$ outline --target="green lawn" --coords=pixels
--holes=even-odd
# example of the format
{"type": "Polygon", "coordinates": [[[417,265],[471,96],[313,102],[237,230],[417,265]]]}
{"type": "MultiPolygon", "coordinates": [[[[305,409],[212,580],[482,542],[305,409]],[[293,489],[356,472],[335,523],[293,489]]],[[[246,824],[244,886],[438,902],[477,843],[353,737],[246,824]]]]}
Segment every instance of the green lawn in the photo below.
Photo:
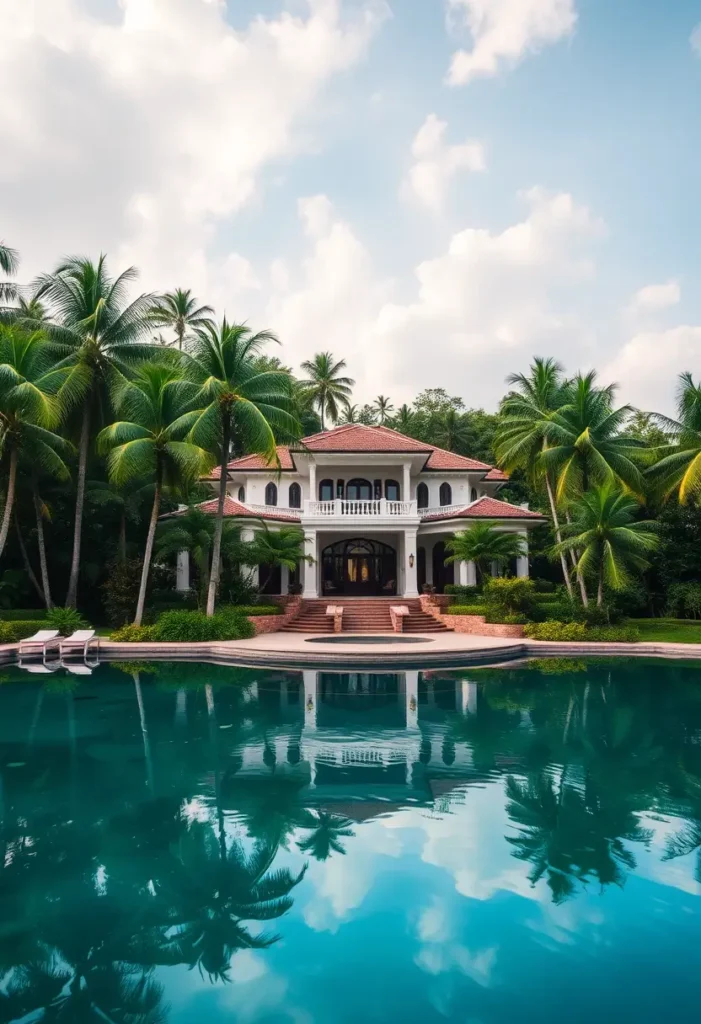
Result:
{"type": "Polygon", "coordinates": [[[701,643],[701,621],[669,619],[631,619],[630,624],[639,627],[641,641],[680,643],[701,643]]]}

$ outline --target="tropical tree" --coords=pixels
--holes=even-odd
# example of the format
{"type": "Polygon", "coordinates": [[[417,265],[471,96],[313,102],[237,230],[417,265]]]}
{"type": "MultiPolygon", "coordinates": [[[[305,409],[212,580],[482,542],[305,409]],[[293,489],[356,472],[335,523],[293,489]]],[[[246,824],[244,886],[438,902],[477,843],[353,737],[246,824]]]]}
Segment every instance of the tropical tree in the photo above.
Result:
{"type": "Polygon", "coordinates": [[[314,558],[305,554],[305,538],[302,530],[297,527],[284,527],[271,531],[263,521],[262,528],[256,532],[251,547],[251,563],[266,566],[268,571],[263,580],[259,582],[259,590],[264,591],[276,568],[285,567],[293,572],[302,560],[312,565],[314,558]]]}
{"type": "Polygon", "coordinates": [[[312,406],[317,408],[320,414],[322,430],[324,430],[327,416],[333,424],[338,422],[341,411],[348,405],[355,381],[341,373],[347,367],[344,359],[336,361],[331,352],[316,353],[312,360],[304,361],[301,365],[302,370],[309,376],[300,382],[312,406]]]}
{"type": "Polygon", "coordinates": [[[213,517],[195,506],[189,506],[186,511],[177,513],[163,520],[159,523],[155,544],[155,557],[159,561],[165,558],[175,556],[182,551],[186,551],[198,567],[201,603],[206,602],[209,577],[209,562],[214,532],[214,524],[213,517]]]}
{"type": "Polygon", "coordinates": [[[640,507],[635,498],[609,481],[586,492],[572,507],[572,522],[565,528],[568,535],[557,549],[577,552],[576,571],[583,580],[590,578],[597,580],[597,605],[602,606],[605,585],[614,590],[623,590],[631,582],[631,569],[641,572],[650,566],[646,555],[657,546],[656,523],[648,521],[636,521],[635,516],[640,507]]]}
{"type": "Polygon", "coordinates": [[[148,476],[154,480],[154,496],[149,524],[136,612],[134,621],[138,626],[142,622],[156,527],[164,488],[176,492],[179,486],[193,482],[212,467],[213,460],[207,451],[188,440],[178,440],[182,416],[193,395],[193,386],[183,380],[178,368],[156,363],[143,363],[132,380],[122,379],[115,390],[113,400],[117,414],[124,417],[104,429],[98,436],[98,449],[107,456],[107,467],[110,480],[118,487],[148,476]]]}
{"type": "Polygon", "coordinates": [[[414,422],[414,414],[407,404],[403,404],[396,412],[392,424],[393,428],[402,433],[407,435],[411,434],[414,422]]]}
{"type": "MultiPolygon", "coordinates": [[[[501,404],[499,425],[495,446],[498,464],[508,472],[518,469],[524,470],[532,486],[537,487],[541,480],[545,486],[556,540],[559,544],[562,539],[557,501],[555,495],[556,488],[555,469],[544,465],[540,455],[548,448],[548,432],[552,418],[565,402],[565,384],[562,367],[552,358],[544,359],[536,357],[527,374],[512,373],[507,378],[507,382],[512,388],[501,404]]],[[[564,581],[571,599],[573,592],[565,553],[561,552],[560,557],[564,581]]]]}
{"type": "Polygon", "coordinates": [[[445,559],[446,564],[461,562],[474,562],[480,583],[489,573],[493,562],[502,569],[513,559],[523,556],[526,552],[525,542],[520,535],[501,531],[495,528],[495,523],[486,521],[477,523],[465,531],[459,532],[446,542],[446,549],[452,553],[445,559]]]}
{"type": "Polygon", "coordinates": [[[137,276],[135,268],[129,268],[114,279],[109,276],[105,255],[101,255],[96,264],[83,257],[70,257],[52,273],[39,278],[37,297],[50,306],[51,320],[43,325],[58,354],[64,357],[59,365],[70,370],[61,389],[60,397],[66,409],[80,408],[81,423],[79,445],[72,558],[66,605],[75,608],[80,567],[82,527],[91,426],[105,404],[108,388],[116,372],[123,373],[139,360],[153,355],[153,347],[138,343],[150,326],[149,311],[153,305],[153,297],[143,294],[129,303],[128,289],[137,276]]]}
{"type": "MultiPolygon", "coordinates": [[[[0,241],[0,269],[9,277],[14,276],[17,272],[19,265],[19,255],[17,251],[0,241]]],[[[0,302],[10,301],[15,298],[17,293],[15,285],[8,281],[0,281],[0,302]]]]}
{"type": "Polygon", "coordinates": [[[460,448],[466,448],[469,443],[470,435],[469,429],[463,415],[456,408],[451,407],[444,411],[436,423],[435,440],[437,445],[451,451],[456,451],[460,448]]]}
{"type": "Polygon", "coordinates": [[[661,491],[665,498],[676,492],[681,505],[698,499],[701,494],[701,384],[696,384],[690,371],[679,374],[677,390],[677,421],[656,414],[654,420],[670,437],[670,443],[659,447],[655,452],[662,457],[648,471],[651,480],[661,491]]]}
{"type": "Polygon", "coordinates": [[[357,404],[346,403],[343,409],[343,413],[339,421],[343,424],[351,424],[359,422],[359,412],[357,404]]]}
{"type": "Polygon", "coordinates": [[[193,330],[208,326],[212,321],[214,310],[207,305],[197,306],[197,300],[192,294],[190,289],[177,289],[173,292],[167,292],[159,296],[149,311],[149,317],[154,327],[174,330],[179,350],[183,350],[183,344],[193,330]]]}
{"type": "Polygon", "coordinates": [[[16,490],[18,466],[21,461],[60,479],[69,479],[69,470],[64,460],[71,452],[71,445],[51,429],[59,422],[61,408],[56,396],[63,377],[55,368],[43,335],[39,332],[28,332],[15,325],[0,325],[0,455],[6,462],[6,485],[4,509],[0,529],[0,557],[4,551],[12,515],[16,490]]]}
{"type": "Polygon", "coordinates": [[[219,326],[209,325],[197,329],[187,367],[188,376],[197,386],[195,409],[181,418],[181,426],[192,443],[213,453],[219,465],[219,490],[207,603],[207,615],[213,615],[220,574],[220,563],[228,464],[233,450],[238,455],[250,452],[261,454],[274,466],[278,464],[276,433],[287,439],[299,438],[302,429],[294,414],[293,378],[283,370],[258,370],[255,361],[264,345],[278,339],[269,331],[254,333],[245,325],[229,324],[225,318],[219,326]]]}
{"type": "Polygon", "coordinates": [[[392,413],[394,408],[389,397],[380,394],[375,400],[373,406],[377,416],[380,425],[384,425],[387,419],[392,413]]]}
{"type": "Polygon", "coordinates": [[[317,811],[309,812],[309,821],[304,823],[304,829],[310,830],[310,834],[296,844],[302,852],[311,854],[316,860],[324,861],[333,853],[346,854],[342,839],[354,837],[351,819],[332,814],[322,809],[317,811]]]}

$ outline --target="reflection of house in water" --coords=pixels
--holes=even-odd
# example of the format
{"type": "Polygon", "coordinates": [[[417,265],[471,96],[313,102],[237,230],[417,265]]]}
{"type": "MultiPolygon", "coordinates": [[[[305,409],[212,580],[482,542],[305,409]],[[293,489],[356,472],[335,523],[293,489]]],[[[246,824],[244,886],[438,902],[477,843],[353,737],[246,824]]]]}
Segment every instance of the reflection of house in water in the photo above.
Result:
{"type": "MultiPolygon", "coordinates": [[[[279,702],[274,726],[267,728],[264,745],[247,745],[240,772],[244,774],[274,771],[300,780],[300,799],[306,804],[326,807],[359,820],[406,803],[427,803],[475,777],[471,748],[465,740],[456,739],[456,722],[477,712],[477,685],[466,674],[442,675],[410,671],[398,673],[329,673],[310,670],[288,675],[265,694],[270,714],[272,700],[279,702]]],[[[262,691],[252,699],[263,699],[262,691]]]]}

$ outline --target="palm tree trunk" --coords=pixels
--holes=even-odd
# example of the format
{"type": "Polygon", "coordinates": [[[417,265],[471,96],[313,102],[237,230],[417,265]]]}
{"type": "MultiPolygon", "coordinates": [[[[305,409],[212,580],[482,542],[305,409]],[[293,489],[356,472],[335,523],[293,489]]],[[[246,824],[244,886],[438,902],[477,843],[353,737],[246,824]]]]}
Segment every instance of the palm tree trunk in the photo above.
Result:
{"type": "Polygon", "coordinates": [[[2,524],[0,527],[0,557],[2,556],[7,540],[14,502],[16,483],[18,458],[16,449],[12,448],[10,458],[9,475],[2,524]]]}
{"type": "Polygon", "coordinates": [[[222,539],[224,510],[228,471],[229,450],[231,431],[230,414],[226,412],[223,421],[221,461],[220,468],[220,487],[215,528],[212,551],[212,558],[207,600],[206,615],[210,618],[214,613],[217,593],[220,576],[221,545],[222,539]]]}
{"type": "Polygon", "coordinates": [[[44,595],[37,578],[32,568],[21,532],[18,518],[15,516],[15,530],[22,560],[26,572],[29,579],[36,591],[41,601],[44,601],[44,595]]]}
{"type": "MultiPolygon", "coordinates": [[[[588,596],[584,579],[577,569],[577,558],[574,551],[570,551],[570,554],[573,567],[576,572],[582,601],[584,608],[588,607],[588,596]]],[[[568,512],[566,512],[567,524],[572,523],[568,512]]]]}
{"type": "MultiPolygon", "coordinates": [[[[562,539],[556,504],[549,473],[546,472],[545,476],[547,492],[551,510],[551,515],[557,543],[560,544],[562,539]]],[[[574,595],[565,553],[561,551],[560,557],[564,580],[571,601],[574,595]]]]}
{"type": "Polygon", "coordinates": [[[205,684],[205,692],[208,715],[210,742],[212,751],[214,775],[215,801],[217,811],[218,829],[218,837],[222,861],[225,861],[227,856],[226,843],[225,821],[221,798],[220,772],[219,761],[218,732],[216,716],[216,708],[213,689],[211,684],[205,684]]]}
{"type": "Polygon", "coordinates": [[[39,552],[40,568],[43,590],[43,597],[47,610],[53,609],[53,603],[51,595],[50,588],[43,522],[40,499],[34,485],[33,492],[33,498],[35,510],[37,526],[37,539],[39,552]]]}
{"type": "Polygon", "coordinates": [[[77,603],[77,592],[80,564],[82,525],[86,479],[90,426],[90,397],[86,402],[80,436],[74,531],[72,559],[68,590],[66,600],[66,607],[75,608],[77,603]]]}
{"type": "Polygon", "coordinates": [[[161,487],[160,470],[159,470],[156,483],[152,510],[144,555],[141,580],[134,624],[141,626],[144,612],[148,580],[160,503],[161,487]]]}
{"type": "Polygon", "coordinates": [[[154,790],[154,777],[149,736],[139,672],[135,672],[132,677],[134,682],[139,715],[146,769],[147,785],[149,791],[153,796],[154,790]]]}
{"type": "Polygon", "coordinates": [[[600,565],[599,575],[597,595],[597,607],[601,607],[603,603],[604,587],[604,582],[603,561],[601,567],[600,565]]]}

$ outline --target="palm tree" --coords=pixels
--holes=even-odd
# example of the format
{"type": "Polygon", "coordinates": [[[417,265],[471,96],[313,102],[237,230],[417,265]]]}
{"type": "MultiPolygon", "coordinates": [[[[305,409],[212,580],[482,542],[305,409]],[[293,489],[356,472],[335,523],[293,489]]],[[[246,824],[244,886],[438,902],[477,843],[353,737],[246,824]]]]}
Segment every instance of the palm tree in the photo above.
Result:
{"type": "Polygon", "coordinates": [[[579,374],[564,386],[564,403],[552,413],[546,430],[547,444],[539,457],[545,468],[557,474],[557,500],[585,493],[592,484],[617,481],[638,494],[642,494],[644,487],[640,466],[646,446],[642,440],[620,433],[634,410],[629,406],[614,408],[616,385],[596,386],[596,373],[592,371],[586,375],[579,374]]]}
{"type": "Polygon", "coordinates": [[[344,407],[340,422],[343,424],[353,424],[359,422],[359,413],[357,404],[353,404],[347,403],[344,407]]]}
{"type": "Polygon", "coordinates": [[[310,834],[302,840],[298,841],[297,845],[302,852],[311,854],[316,860],[325,861],[333,853],[346,854],[341,839],[354,837],[351,819],[332,814],[325,810],[321,810],[309,813],[309,822],[304,824],[304,829],[310,829],[310,834]]]}
{"type": "MultiPolygon", "coordinates": [[[[19,265],[19,255],[17,251],[0,241],[0,269],[9,277],[14,276],[17,272],[19,265]]],[[[0,302],[9,301],[16,297],[16,288],[10,281],[0,281],[0,302]]]]}
{"type": "Polygon", "coordinates": [[[445,545],[451,555],[445,559],[446,564],[458,562],[474,562],[480,583],[489,574],[492,563],[496,563],[501,569],[513,559],[523,556],[526,550],[523,538],[517,534],[502,532],[495,528],[496,524],[485,521],[478,523],[466,530],[455,534],[445,545]]]}
{"type": "Polygon", "coordinates": [[[37,297],[50,303],[51,319],[45,327],[58,352],[63,355],[62,365],[71,369],[61,390],[61,398],[67,408],[80,407],[82,411],[79,447],[72,559],[66,605],[75,608],[80,567],[82,525],[89,443],[92,420],[98,411],[98,405],[116,371],[123,371],[126,365],[153,354],[153,347],[136,344],[150,327],[149,313],[154,297],[142,294],[130,303],[127,290],[137,276],[134,268],[129,268],[115,279],[109,277],[105,255],[101,255],[96,264],[83,257],[70,257],[51,274],[39,278],[37,297]]]}
{"type": "Polygon", "coordinates": [[[301,383],[311,403],[319,410],[322,430],[325,429],[326,416],[334,423],[338,422],[340,411],[348,405],[355,381],[349,377],[341,375],[346,366],[346,361],[343,359],[336,361],[331,352],[316,353],[313,359],[302,362],[301,367],[309,376],[301,383]]]}
{"type": "MultiPolygon", "coordinates": [[[[552,358],[544,359],[536,357],[527,375],[514,373],[507,376],[507,383],[513,387],[501,404],[499,425],[495,447],[499,465],[509,473],[517,469],[524,470],[535,488],[541,478],[545,484],[557,544],[562,540],[557,503],[555,497],[554,470],[543,466],[540,454],[548,448],[547,434],[552,416],[564,404],[565,388],[562,367],[552,358]]],[[[573,591],[565,555],[563,551],[560,556],[564,581],[571,600],[573,591]]]]}
{"type": "Polygon", "coordinates": [[[183,349],[183,343],[193,329],[205,327],[212,323],[211,318],[214,314],[214,310],[207,305],[199,306],[190,289],[178,289],[173,292],[166,292],[156,300],[149,313],[152,324],[156,327],[172,329],[176,336],[179,351],[183,349]]]}
{"type": "Polygon", "coordinates": [[[190,506],[186,511],[162,520],[159,525],[155,543],[155,557],[159,561],[165,558],[175,556],[182,551],[186,551],[194,560],[199,569],[200,603],[206,602],[209,572],[209,561],[214,531],[214,523],[212,517],[195,506],[190,506]]]}
{"type": "Polygon", "coordinates": [[[155,533],[164,486],[176,492],[180,484],[193,482],[210,469],[213,461],[207,451],[190,441],[178,440],[178,431],[185,408],[192,399],[193,387],[183,379],[176,367],[144,362],[131,382],[123,378],[114,397],[115,410],[125,418],[105,428],[98,436],[98,448],[108,455],[107,466],[110,479],[118,487],[148,476],[154,480],[154,496],[146,543],[139,594],[134,622],[139,626],[142,622],[155,533]]]}
{"type": "Polygon", "coordinates": [[[396,412],[392,424],[393,428],[403,434],[410,435],[415,421],[415,415],[407,404],[403,404],[396,412]]]}
{"type": "Polygon", "coordinates": [[[70,444],[52,430],[60,419],[60,407],[56,394],[62,379],[61,373],[55,369],[45,338],[40,332],[27,332],[14,325],[0,325],[0,455],[8,459],[4,510],[0,530],[0,557],[6,544],[14,503],[19,460],[60,479],[68,479],[70,474],[64,460],[72,450],[70,444]]]}
{"type": "Polygon", "coordinates": [[[182,425],[192,443],[216,454],[219,467],[220,481],[207,604],[207,615],[213,615],[220,574],[220,562],[228,463],[233,449],[236,454],[252,452],[262,454],[273,465],[277,464],[276,433],[291,439],[300,437],[301,427],[293,412],[294,407],[293,380],[287,372],[278,370],[258,371],[255,361],[265,343],[278,340],[267,330],[255,334],[245,325],[229,324],[225,318],[219,326],[208,325],[197,330],[187,369],[189,377],[197,384],[196,409],[182,418],[182,425]]]}
{"type": "Polygon", "coordinates": [[[653,418],[671,437],[671,443],[658,449],[661,459],[647,471],[650,477],[658,486],[666,498],[676,491],[681,504],[686,504],[693,499],[697,499],[701,493],[701,384],[695,384],[691,373],[687,371],[679,374],[677,390],[677,420],[672,420],[658,414],[653,418]]]}
{"type": "Polygon", "coordinates": [[[435,438],[438,445],[450,451],[456,451],[460,448],[465,448],[469,443],[470,435],[468,426],[460,413],[454,408],[450,407],[444,411],[436,425],[435,438]]]}
{"type": "Polygon", "coordinates": [[[614,590],[621,590],[630,584],[630,569],[641,571],[650,566],[646,555],[658,545],[658,538],[654,532],[658,525],[653,522],[634,520],[640,504],[609,481],[593,488],[582,496],[573,507],[572,521],[567,528],[568,537],[558,545],[559,550],[578,551],[577,572],[582,579],[589,577],[597,579],[597,606],[602,606],[605,584],[614,590]]]}
{"type": "Polygon", "coordinates": [[[264,522],[261,530],[257,531],[251,546],[251,564],[265,565],[270,568],[265,578],[258,586],[262,593],[271,578],[276,567],[285,567],[291,571],[295,570],[302,560],[311,565],[314,560],[311,555],[305,555],[305,538],[302,530],[297,527],[282,527],[278,530],[270,530],[264,522]]]}
{"type": "Polygon", "coordinates": [[[391,414],[394,408],[389,398],[383,395],[379,395],[373,404],[380,425],[384,425],[385,421],[391,414]]]}

